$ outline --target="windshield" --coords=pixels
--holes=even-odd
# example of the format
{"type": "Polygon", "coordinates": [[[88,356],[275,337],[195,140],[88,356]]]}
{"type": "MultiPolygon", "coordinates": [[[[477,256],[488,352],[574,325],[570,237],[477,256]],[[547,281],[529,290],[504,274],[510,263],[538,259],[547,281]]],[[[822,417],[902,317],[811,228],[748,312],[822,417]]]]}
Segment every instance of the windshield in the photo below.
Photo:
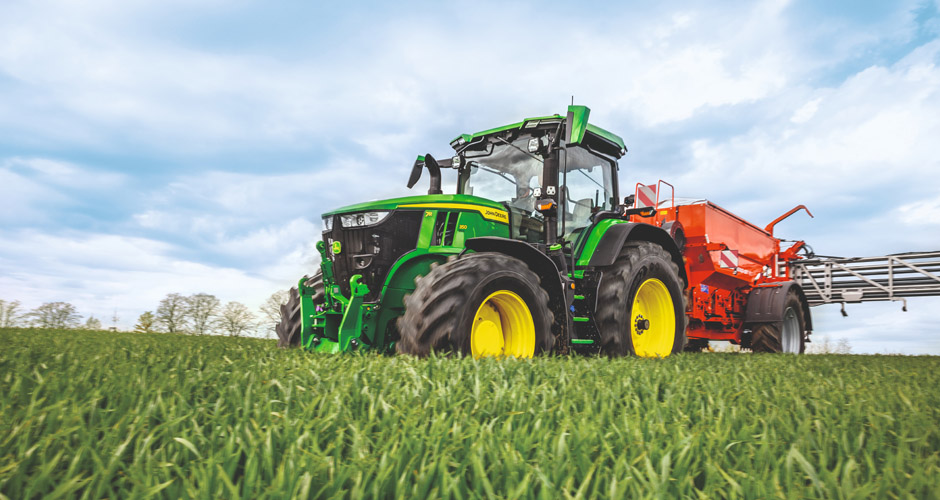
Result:
{"type": "Polygon", "coordinates": [[[469,171],[461,190],[465,194],[477,196],[504,203],[526,211],[533,211],[535,207],[535,189],[540,186],[543,166],[542,159],[538,154],[528,153],[527,148],[531,136],[525,135],[510,142],[496,139],[486,144],[486,150],[468,150],[463,154],[469,171]]]}
{"type": "MultiPolygon", "coordinates": [[[[535,210],[537,188],[543,187],[543,158],[539,152],[529,153],[529,141],[540,140],[538,151],[545,151],[549,138],[547,134],[539,135],[541,131],[534,130],[530,133],[522,133],[514,138],[508,134],[504,136],[494,135],[468,146],[461,154],[464,167],[460,175],[459,193],[478,196],[506,204],[530,217],[541,219],[541,215],[535,210]]],[[[584,146],[570,146],[565,149],[560,161],[558,179],[549,179],[549,185],[559,185],[558,204],[558,234],[564,238],[569,238],[579,229],[590,225],[593,214],[599,211],[612,209],[617,203],[614,198],[616,177],[614,172],[616,161],[594,153],[584,146]]]]}

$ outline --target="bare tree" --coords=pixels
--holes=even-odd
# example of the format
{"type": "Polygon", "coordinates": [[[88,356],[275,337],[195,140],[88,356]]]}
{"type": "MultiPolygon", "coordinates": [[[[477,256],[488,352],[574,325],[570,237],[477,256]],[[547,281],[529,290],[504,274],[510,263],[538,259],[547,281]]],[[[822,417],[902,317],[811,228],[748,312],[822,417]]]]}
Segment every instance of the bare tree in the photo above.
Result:
{"type": "Polygon", "coordinates": [[[244,334],[256,326],[255,316],[244,304],[232,301],[226,304],[221,310],[216,320],[216,324],[217,328],[231,336],[237,337],[244,334]]]}
{"type": "Polygon", "coordinates": [[[139,316],[138,321],[133,330],[138,333],[150,333],[154,332],[155,318],[154,314],[150,311],[146,311],[139,316]]]}
{"type": "Polygon", "coordinates": [[[96,318],[92,315],[86,321],[83,328],[86,330],[102,330],[102,324],[100,320],[96,318]]]}
{"type": "Polygon", "coordinates": [[[259,308],[262,315],[262,323],[265,327],[265,333],[269,336],[275,331],[275,327],[281,318],[280,308],[282,304],[287,304],[289,297],[289,290],[281,290],[272,294],[259,308]]]}
{"type": "Polygon", "coordinates": [[[118,331],[118,327],[117,326],[120,319],[118,315],[115,307],[111,320],[112,321],[112,325],[110,328],[111,331],[118,331]]]}
{"type": "Polygon", "coordinates": [[[200,335],[209,334],[213,325],[213,321],[220,306],[220,302],[214,295],[202,293],[191,295],[187,300],[188,305],[187,314],[191,322],[193,333],[200,335]]]}
{"type": "Polygon", "coordinates": [[[167,295],[160,303],[156,311],[155,322],[162,330],[171,333],[181,333],[187,331],[188,310],[189,306],[187,298],[177,293],[173,293],[167,295]]]}
{"type": "Polygon", "coordinates": [[[848,338],[843,337],[838,340],[836,345],[835,352],[839,354],[851,354],[852,350],[852,346],[850,344],[848,338]]]}
{"type": "Polygon", "coordinates": [[[0,300],[0,326],[5,328],[18,326],[21,322],[24,315],[19,312],[20,302],[16,301],[7,302],[3,300],[0,300]]]}
{"type": "Polygon", "coordinates": [[[75,328],[80,325],[81,315],[77,314],[75,307],[72,304],[64,302],[53,302],[49,303],[45,303],[28,313],[27,316],[32,326],[40,328],[58,329],[75,328]]]}
{"type": "Polygon", "coordinates": [[[820,342],[810,344],[806,349],[806,353],[811,354],[850,354],[852,350],[852,347],[847,338],[841,338],[835,343],[832,342],[828,336],[823,336],[822,341],[820,342]]]}

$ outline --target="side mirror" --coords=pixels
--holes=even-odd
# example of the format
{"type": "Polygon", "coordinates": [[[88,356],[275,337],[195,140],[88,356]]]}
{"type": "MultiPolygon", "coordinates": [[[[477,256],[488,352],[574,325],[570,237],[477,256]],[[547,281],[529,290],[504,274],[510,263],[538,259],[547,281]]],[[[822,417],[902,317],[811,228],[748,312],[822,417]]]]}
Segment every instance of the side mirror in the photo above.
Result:
{"type": "Polygon", "coordinates": [[[407,186],[410,190],[415,185],[420,178],[425,162],[425,156],[418,155],[416,160],[413,166],[408,182],[407,186]]]}

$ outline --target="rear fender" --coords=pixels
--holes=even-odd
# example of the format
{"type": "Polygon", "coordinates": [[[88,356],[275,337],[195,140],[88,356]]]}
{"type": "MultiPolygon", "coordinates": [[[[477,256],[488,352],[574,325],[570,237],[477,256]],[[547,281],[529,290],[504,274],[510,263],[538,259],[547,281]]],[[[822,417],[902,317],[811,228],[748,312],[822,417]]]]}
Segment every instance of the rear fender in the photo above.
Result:
{"type": "Polygon", "coordinates": [[[796,282],[789,281],[779,283],[759,286],[752,289],[748,294],[745,316],[745,324],[779,322],[783,321],[784,306],[789,290],[794,289],[800,297],[804,315],[806,331],[812,331],[812,319],[807,300],[803,290],[796,282]]]}
{"type": "Polygon", "coordinates": [[[673,237],[665,230],[649,224],[624,222],[610,225],[601,237],[588,264],[592,267],[603,267],[611,265],[616,261],[624,245],[630,241],[648,241],[658,244],[666,250],[678,267],[680,276],[686,284],[688,281],[681,253],[673,237]]]}

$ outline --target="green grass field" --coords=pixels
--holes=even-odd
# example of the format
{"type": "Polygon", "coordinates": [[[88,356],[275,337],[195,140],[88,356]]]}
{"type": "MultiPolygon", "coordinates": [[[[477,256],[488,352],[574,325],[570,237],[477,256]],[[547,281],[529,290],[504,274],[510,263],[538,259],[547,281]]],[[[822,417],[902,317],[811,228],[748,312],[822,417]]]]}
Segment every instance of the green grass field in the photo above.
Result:
{"type": "Polygon", "coordinates": [[[276,349],[273,341],[172,335],[62,331],[0,330],[0,492],[4,498],[122,498],[156,496],[170,498],[591,498],[804,498],[940,498],[940,357],[691,354],[665,359],[545,358],[528,361],[360,356],[326,356],[276,349]]]}

